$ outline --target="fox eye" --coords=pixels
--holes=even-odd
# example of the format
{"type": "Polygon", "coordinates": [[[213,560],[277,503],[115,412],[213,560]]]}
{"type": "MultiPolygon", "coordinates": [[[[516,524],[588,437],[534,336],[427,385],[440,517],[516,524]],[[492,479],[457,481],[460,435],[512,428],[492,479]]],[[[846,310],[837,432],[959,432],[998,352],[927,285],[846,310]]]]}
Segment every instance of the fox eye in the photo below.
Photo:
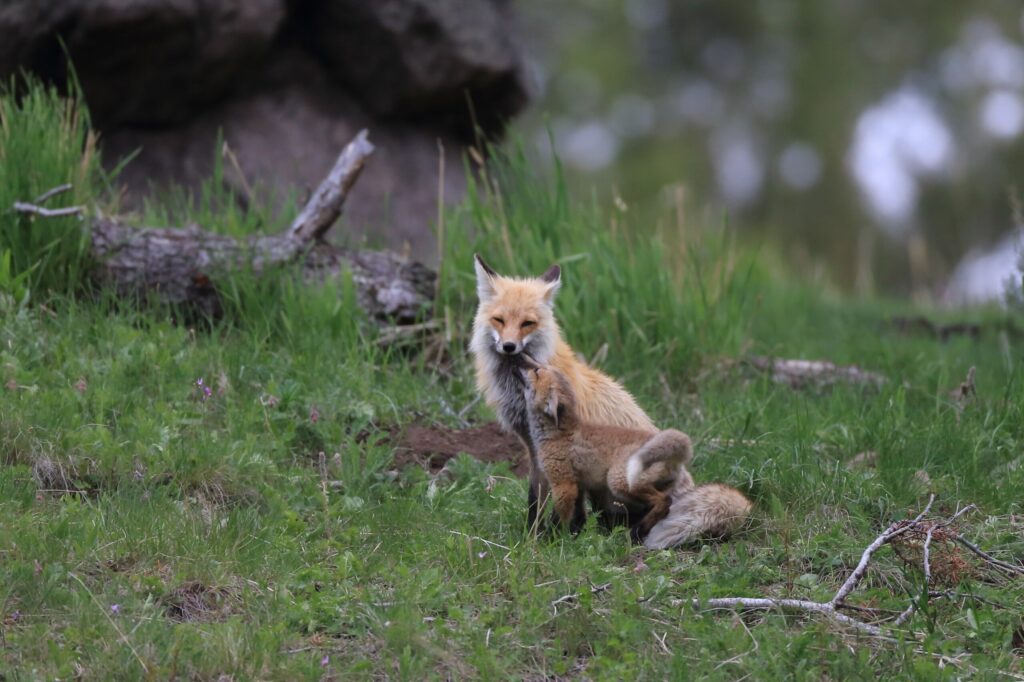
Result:
{"type": "Polygon", "coordinates": [[[492,317],[492,321],[500,325],[504,325],[505,323],[504,319],[496,316],[497,317],[492,317]]]}
{"type": "Polygon", "coordinates": [[[530,328],[536,325],[536,322],[531,320],[526,320],[528,321],[523,321],[521,324],[521,328],[524,329],[530,328]]]}

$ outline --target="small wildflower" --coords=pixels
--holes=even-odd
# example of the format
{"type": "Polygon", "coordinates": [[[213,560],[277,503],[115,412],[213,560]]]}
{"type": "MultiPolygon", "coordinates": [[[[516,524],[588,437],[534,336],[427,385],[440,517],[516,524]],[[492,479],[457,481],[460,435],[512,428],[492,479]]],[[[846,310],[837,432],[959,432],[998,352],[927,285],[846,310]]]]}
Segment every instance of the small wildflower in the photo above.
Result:
{"type": "Polygon", "coordinates": [[[5,385],[8,390],[13,391],[18,390],[18,385],[15,379],[11,378],[13,379],[8,380],[5,385]]]}
{"type": "Polygon", "coordinates": [[[204,380],[201,376],[194,384],[201,390],[200,398],[203,402],[208,399],[212,396],[212,390],[209,386],[205,384],[204,380]]]}
{"type": "Polygon", "coordinates": [[[118,615],[120,611],[120,605],[118,604],[112,604],[110,608],[113,615],[118,615]]]}
{"type": "Polygon", "coordinates": [[[485,558],[487,556],[487,552],[486,551],[482,551],[477,553],[477,558],[481,559],[485,558]]]}
{"type": "Polygon", "coordinates": [[[317,407],[315,405],[311,407],[309,417],[310,421],[314,424],[318,423],[320,417],[320,413],[317,407]]]}
{"type": "Polygon", "coordinates": [[[84,377],[80,377],[74,385],[75,390],[81,394],[83,394],[87,391],[88,387],[87,381],[84,377]]]}
{"type": "Polygon", "coordinates": [[[329,662],[329,655],[324,655],[320,662],[321,667],[324,667],[328,666],[329,662]]]}
{"type": "Polygon", "coordinates": [[[279,398],[271,394],[263,394],[260,398],[260,402],[263,406],[271,408],[277,407],[280,402],[279,398]]]}

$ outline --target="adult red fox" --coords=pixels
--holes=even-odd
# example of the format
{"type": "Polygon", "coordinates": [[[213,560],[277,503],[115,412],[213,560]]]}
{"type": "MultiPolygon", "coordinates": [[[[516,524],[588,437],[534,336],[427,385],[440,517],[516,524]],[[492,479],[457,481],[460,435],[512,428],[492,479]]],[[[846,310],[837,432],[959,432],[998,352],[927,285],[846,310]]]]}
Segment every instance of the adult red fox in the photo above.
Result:
{"type": "MultiPolygon", "coordinates": [[[[610,377],[582,362],[562,337],[553,312],[554,300],[561,284],[561,267],[553,264],[541,277],[516,278],[499,275],[477,255],[475,265],[479,303],[470,348],[474,356],[477,384],[487,403],[495,410],[504,427],[517,435],[527,448],[531,464],[528,505],[528,525],[536,529],[538,515],[550,491],[538,461],[538,453],[531,436],[523,368],[536,364],[548,366],[563,375],[574,396],[576,413],[582,422],[634,429],[654,435],[659,431],[630,393],[610,377]]],[[[684,467],[671,491],[672,502],[668,515],[654,526],[644,543],[651,548],[671,547],[708,534],[722,535],[740,525],[750,512],[750,503],[738,491],[714,483],[697,487],[684,467]]],[[[624,514],[609,498],[591,494],[591,506],[602,511],[604,522],[624,514]]]]}
{"type": "Polygon", "coordinates": [[[496,412],[503,426],[517,435],[528,449],[531,465],[528,508],[528,525],[536,527],[538,513],[548,495],[548,486],[538,466],[537,455],[530,436],[522,371],[525,353],[537,363],[555,368],[565,376],[574,391],[579,417],[588,422],[641,429],[655,434],[656,427],[627,391],[611,378],[581,361],[563,339],[553,313],[554,300],[561,283],[561,269],[555,264],[538,278],[515,278],[498,275],[477,255],[475,259],[479,304],[474,323],[470,349],[474,356],[477,384],[486,401],[496,412]]]}

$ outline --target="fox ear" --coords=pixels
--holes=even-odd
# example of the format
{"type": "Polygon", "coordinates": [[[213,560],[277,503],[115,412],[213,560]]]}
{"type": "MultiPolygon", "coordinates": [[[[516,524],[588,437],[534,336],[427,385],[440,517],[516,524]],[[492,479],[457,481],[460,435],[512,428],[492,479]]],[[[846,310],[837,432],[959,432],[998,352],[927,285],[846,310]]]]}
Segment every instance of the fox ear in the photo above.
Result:
{"type": "Polygon", "coordinates": [[[545,294],[545,299],[548,303],[552,302],[561,285],[561,269],[558,264],[554,264],[540,277],[541,281],[548,285],[545,294]]]}
{"type": "Polygon", "coordinates": [[[486,301],[490,299],[495,295],[496,291],[494,284],[494,279],[498,276],[496,272],[486,264],[478,254],[474,254],[474,262],[477,281],[477,289],[479,301],[486,301]]]}

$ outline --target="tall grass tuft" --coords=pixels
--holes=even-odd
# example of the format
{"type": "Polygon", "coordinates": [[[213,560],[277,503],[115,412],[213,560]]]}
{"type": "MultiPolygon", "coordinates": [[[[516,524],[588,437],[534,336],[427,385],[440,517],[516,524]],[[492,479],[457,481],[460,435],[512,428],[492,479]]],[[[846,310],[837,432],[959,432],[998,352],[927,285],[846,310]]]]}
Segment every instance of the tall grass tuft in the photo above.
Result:
{"type": "Polygon", "coordinates": [[[537,275],[555,261],[563,266],[563,286],[555,307],[566,336],[576,349],[591,357],[606,343],[617,351],[608,355],[607,364],[616,373],[643,372],[660,383],[659,374],[672,384],[685,377],[706,356],[738,352],[746,335],[756,282],[763,280],[754,257],[740,249],[725,225],[711,228],[690,224],[680,215],[655,225],[639,224],[620,201],[605,209],[595,199],[580,203],[571,199],[557,158],[547,174],[537,174],[538,163],[529,159],[520,144],[505,148],[491,150],[490,160],[470,173],[466,200],[446,218],[446,235],[440,291],[442,306],[469,320],[465,312],[475,305],[472,256],[477,251],[502,274],[537,275]]]}
{"type": "Polygon", "coordinates": [[[73,189],[50,200],[49,207],[65,205],[90,205],[98,195],[102,176],[96,136],[90,131],[88,115],[78,88],[72,84],[68,97],[28,76],[22,88],[14,80],[0,87],[0,290],[21,298],[28,292],[70,293],[78,290],[86,284],[89,252],[89,234],[78,217],[36,218],[16,213],[11,208],[16,201],[32,201],[48,190],[69,182],[73,189]]]}
{"type": "Polygon", "coordinates": [[[193,190],[181,186],[153,187],[151,193],[143,199],[143,220],[146,225],[177,226],[196,224],[206,230],[241,237],[257,233],[274,233],[282,231],[299,210],[298,193],[292,190],[279,195],[261,183],[244,177],[235,155],[220,133],[212,157],[211,174],[193,190]]]}

